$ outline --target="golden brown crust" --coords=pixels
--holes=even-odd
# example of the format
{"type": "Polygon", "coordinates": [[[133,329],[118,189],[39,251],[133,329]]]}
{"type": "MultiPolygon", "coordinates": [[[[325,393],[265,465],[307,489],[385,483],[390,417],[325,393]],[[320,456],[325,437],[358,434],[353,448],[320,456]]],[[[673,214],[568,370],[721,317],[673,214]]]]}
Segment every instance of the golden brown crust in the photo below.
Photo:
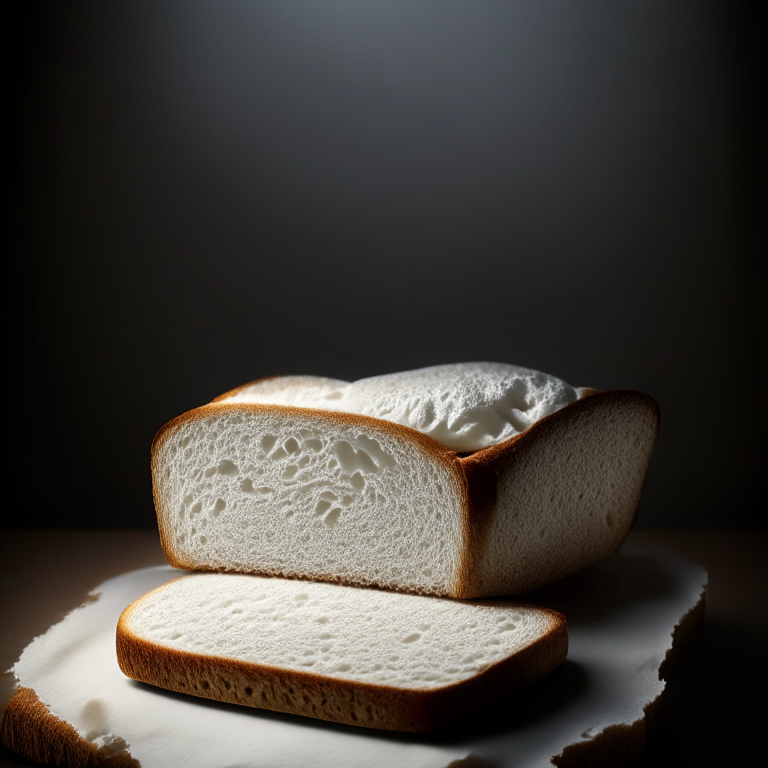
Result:
{"type": "Polygon", "coordinates": [[[116,642],[118,664],[125,675],[136,680],[167,689],[215,700],[375,729],[426,733],[443,731],[479,714],[521,688],[542,678],[566,659],[568,645],[567,622],[563,615],[551,609],[538,609],[552,621],[547,631],[529,646],[490,667],[471,679],[440,688],[426,689],[409,689],[331,678],[322,675],[172,649],[137,637],[129,628],[131,612],[146,596],[125,609],[118,623],[116,642]]]}
{"type": "Polygon", "coordinates": [[[74,768],[140,768],[140,763],[132,757],[121,739],[113,741],[109,746],[99,747],[80,736],[71,725],[52,714],[32,689],[19,686],[4,710],[0,732],[3,743],[14,753],[29,760],[45,764],[64,765],[74,768]]]}
{"type": "Polygon", "coordinates": [[[469,598],[477,596],[473,589],[474,578],[479,568],[484,549],[484,544],[496,506],[498,491],[498,478],[496,468],[479,451],[463,459],[456,460],[462,470],[465,480],[465,500],[463,504],[462,537],[463,550],[460,555],[459,568],[454,588],[450,596],[457,598],[469,598]]]}

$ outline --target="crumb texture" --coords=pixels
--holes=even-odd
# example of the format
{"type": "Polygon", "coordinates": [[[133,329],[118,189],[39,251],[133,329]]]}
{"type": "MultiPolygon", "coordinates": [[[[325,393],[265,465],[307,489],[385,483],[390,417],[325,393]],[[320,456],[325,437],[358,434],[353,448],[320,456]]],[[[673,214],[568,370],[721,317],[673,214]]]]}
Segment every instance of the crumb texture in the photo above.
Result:
{"type": "Polygon", "coordinates": [[[304,376],[281,377],[256,382],[227,394],[222,401],[290,405],[360,414],[395,422],[422,432],[455,451],[474,451],[506,440],[524,431],[534,423],[577,399],[577,390],[554,376],[522,367],[500,363],[480,362],[444,365],[362,379],[352,383],[327,378],[304,376]]]}
{"type": "Polygon", "coordinates": [[[186,420],[164,434],[153,455],[155,494],[164,546],[184,568],[234,570],[336,580],[442,594],[449,592],[460,561],[462,476],[449,460],[427,460],[420,444],[386,431],[298,410],[222,405],[207,406],[200,417],[186,420]]]}
{"type": "MultiPolygon", "coordinates": [[[[336,585],[234,574],[196,574],[173,582],[147,595],[129,608],[121,622],[121,633],[130,640],[132,636],[164,648],[286,670],[315,673],[325,678],[415,690],[438,688],[464,681],[534,644],[557,624],[554,613],[526,606],[505,603],[479,604],[336,585]]],[[[220,681],[199,680],[194,683],[204,688],[220,681]]],[[[246,702],[254,695],[243,687],[242,697],[246,702]]]]}

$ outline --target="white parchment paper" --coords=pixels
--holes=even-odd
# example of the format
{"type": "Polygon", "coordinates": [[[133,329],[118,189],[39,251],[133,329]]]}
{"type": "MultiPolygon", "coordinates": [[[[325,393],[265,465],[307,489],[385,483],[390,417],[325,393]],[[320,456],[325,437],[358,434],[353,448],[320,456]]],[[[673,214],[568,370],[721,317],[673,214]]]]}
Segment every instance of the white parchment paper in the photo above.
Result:
{"type": "Polygon", "coordinates": [[[589,741],[611,724],[630,724],[643,718],[643,708],[661,694],[665,683],[659,679],[659,668],[672,644],[673,631],[683,616],[698,604],[706,587],[706,573],[700,568],[663,553],[623,554],[523,598],[562,611],[569,620],[569,659],[557,671],[484,721],[439,737],[373,731],[220,703],[164,691],[124,678],[116,663],[115,626],[123,608],[146,592],[183,573],[166,566],[133,571],[103,583],[96,591],[99,599],[76,610],[29,645],[13,668],[18,684],[32,689],[54,714],[72,725],[83,737],[100,745],[120,737],[143,768],[310,768],[439,768],[486,765],[493,768],[546,766],[570,744],[589,741]]]}

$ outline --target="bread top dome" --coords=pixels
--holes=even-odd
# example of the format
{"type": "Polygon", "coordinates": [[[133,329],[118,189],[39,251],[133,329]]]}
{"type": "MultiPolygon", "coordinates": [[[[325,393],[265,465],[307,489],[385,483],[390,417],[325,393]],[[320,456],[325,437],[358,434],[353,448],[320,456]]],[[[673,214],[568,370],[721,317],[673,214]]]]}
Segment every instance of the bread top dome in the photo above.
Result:
{"type": "Polygon", "coordinates": [[[475,451],[504,441],[524,431],[537,421],[578,399],[579,391],[557,377],[534,370],[503,363],[477,362],[441,365],[361,379],[352,383],[336,379],[310,376],[287,376],[262,379],[224,394],[214,401],[286,405],[359,414],[391,421],[418,430],[451,449],[460,452],[475,451]]]}

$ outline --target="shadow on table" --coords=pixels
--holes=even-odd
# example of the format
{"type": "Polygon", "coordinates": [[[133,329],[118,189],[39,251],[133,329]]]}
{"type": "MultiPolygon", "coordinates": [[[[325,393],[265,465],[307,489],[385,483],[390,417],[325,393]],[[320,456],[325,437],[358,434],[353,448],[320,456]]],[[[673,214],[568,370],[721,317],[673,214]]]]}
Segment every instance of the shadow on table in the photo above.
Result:
{"type": "Polygon", "coordinates": [[[698,768],[747,767],[763,764],[765,753],[762,734],[764,729],[764,693],[766,689],[766,650],[768,646],[768,630],[730,615],[707,613],[703,631],[691,641],[685,653],[680,655],[670,671],[660,713],[649,738],[647,752],[639,766],[665,768],[694,766],[698,768]]]}
{"type": "Polygon", "coordinates": [[[565,614],[570,625],[595,623],[627,610],[640,603],[653,601],[675,594],[676,583],[658,554],[647,553],[633,554],[619,553],[608,560],[579,572],[560,581],[521,596],[523,600],[553,608],[565,614]]]}

